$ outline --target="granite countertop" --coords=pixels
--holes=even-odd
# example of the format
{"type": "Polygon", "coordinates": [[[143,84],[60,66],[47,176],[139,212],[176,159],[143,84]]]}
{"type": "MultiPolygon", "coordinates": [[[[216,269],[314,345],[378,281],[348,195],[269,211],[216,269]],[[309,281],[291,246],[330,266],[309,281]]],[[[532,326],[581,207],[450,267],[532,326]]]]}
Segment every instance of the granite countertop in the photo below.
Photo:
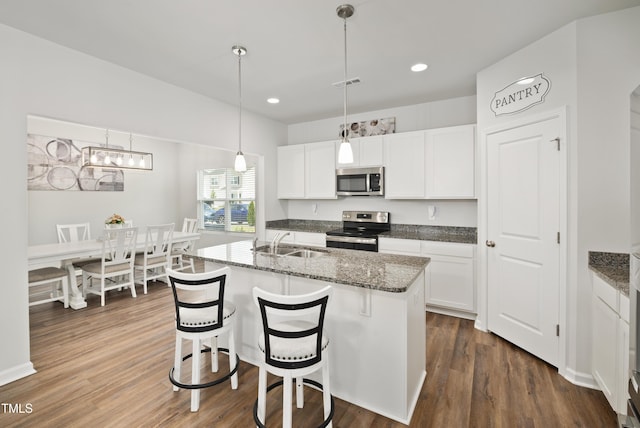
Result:
{"type": "MultiPolygon", "coordinates": [[[[289,256],[273,256],[259,253],[254,256],[252,249],[253,241],[240,241],[232,243],[199,249],[194,256],[197,259],[246,268],[290,275],[370,289],[396,293],[405,292],[430,262],[429,258],[332,248],[313,248],[282,243],[278,248],[307,248],[323,252],[323,256],[308,258],[289,256]]],[[[268,242],[258,242],[257,247],[268,245],[268,242]]]]}
{"type": "MultiPolygon", "coordinates": [[[[392,224],[390,232],[382,232],[379,236],[396,239],[408,239],[457,243],[477,244],[477,229],[473,227],[437,226],[420,225],[398,224],[392,224]]],[[[342,222],[292,219],[269,221],[265,224],[267,229],[274,229],[305,232],[324,233],[328,231],[342,228],[342,222]]]]}
{"type": "Polygon", "coordinates": [[[593,252],[589,251],[589,269],[610,285],[628,297],[629,295],[629,254],[620,253],[593,252]]]}

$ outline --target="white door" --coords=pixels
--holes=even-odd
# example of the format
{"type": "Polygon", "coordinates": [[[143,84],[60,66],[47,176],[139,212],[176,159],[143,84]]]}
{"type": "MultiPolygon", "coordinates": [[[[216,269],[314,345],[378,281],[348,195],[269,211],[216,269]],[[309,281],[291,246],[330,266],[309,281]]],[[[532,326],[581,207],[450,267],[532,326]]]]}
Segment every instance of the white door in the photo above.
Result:
{"type": "Polygon", "coordinates": [[[488,227],[487,241],[488,279],[488,329],[509,341],[553,365],[558,366],[559,344],[557,329],[559,315],[560,197],[560,161],[559,142],[561,119],[555,118],[495,133],[487,136],[488,187],[487,191],[488,227]]]}

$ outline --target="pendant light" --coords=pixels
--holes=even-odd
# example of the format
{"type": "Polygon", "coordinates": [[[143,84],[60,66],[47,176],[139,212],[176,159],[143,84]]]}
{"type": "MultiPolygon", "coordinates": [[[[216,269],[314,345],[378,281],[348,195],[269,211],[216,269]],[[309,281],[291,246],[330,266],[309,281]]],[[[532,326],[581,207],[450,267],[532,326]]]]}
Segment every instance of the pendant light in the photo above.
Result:
{"type": "Polygon", "coordinates": [[[243,172],[247,170],[246,161],[242,151],[241,145],[242,139],[241,135],[242,127],[242,106],[241,63],[241,57],[247,53],[247,49],[239,45],[235,45],[231,48],[233,53],[238,56],[238,87],[239,109],[239,117],[238,121],[239,125],[239,129],[238,133],[239,137],[238,146],[238,151],[236,155],[235,161],[234,168],[236,172],[243,172]]]}
{"type": "Polygon", "coordinates": [[[109,145],[109,130],[105,129],[105,146],[86,146],[81,149],[82,165],[86,167],[99,168],[119,169],[146,170],[148,171],[153,170],[153,153],[134,151],[132,149],[132,135],[130,132],[129,145],[129,150],[115,148],[109,145]],[[128,162],[124,161],[128,158],[128,162]]]}
{"type": "Polygon", "coordinates": [[[344,116],[342,138],[339,148],[338,159],[338,163],[343,164],[353,163],[353,153],[348,134],[349,133],[349,129],[347,125],[347,49],[347,19],[353,15],[354,11],[354,7],[349,4],[344,4],[339,6],[336,10],[338,17],[342,18],[344,22],[344,65],[343,98],[344,116]]]}

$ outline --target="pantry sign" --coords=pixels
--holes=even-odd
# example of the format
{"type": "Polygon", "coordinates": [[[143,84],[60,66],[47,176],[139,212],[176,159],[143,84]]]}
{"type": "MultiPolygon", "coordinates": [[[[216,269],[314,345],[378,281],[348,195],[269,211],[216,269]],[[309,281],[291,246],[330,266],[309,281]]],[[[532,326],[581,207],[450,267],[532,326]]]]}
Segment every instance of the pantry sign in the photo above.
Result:
{"type": "Polygon", "coordinates": [[[541,73],[537,75],[519,79],[496,93],[491,101],[491,109],[496,116],[507,114],[514,114],[529,109],[535,105],[543,103],[547,94],[550,90],[551,84],[550,80],[541,73]]]}

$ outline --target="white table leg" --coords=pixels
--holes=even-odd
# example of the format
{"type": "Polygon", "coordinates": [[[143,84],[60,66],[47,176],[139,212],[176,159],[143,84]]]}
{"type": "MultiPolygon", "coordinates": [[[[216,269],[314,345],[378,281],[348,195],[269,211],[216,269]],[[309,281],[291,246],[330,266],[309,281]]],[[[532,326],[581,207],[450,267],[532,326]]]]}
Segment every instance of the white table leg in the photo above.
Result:
{"type": "Polygon", "coordinates": [[[75,271],[73,264],[69,261],[63,262],[67,269],[69,278],[68,285],[69,283],[69,306],[75,310],[87,307],[87,304],[78,288],[76,276],[75,271]]]}

